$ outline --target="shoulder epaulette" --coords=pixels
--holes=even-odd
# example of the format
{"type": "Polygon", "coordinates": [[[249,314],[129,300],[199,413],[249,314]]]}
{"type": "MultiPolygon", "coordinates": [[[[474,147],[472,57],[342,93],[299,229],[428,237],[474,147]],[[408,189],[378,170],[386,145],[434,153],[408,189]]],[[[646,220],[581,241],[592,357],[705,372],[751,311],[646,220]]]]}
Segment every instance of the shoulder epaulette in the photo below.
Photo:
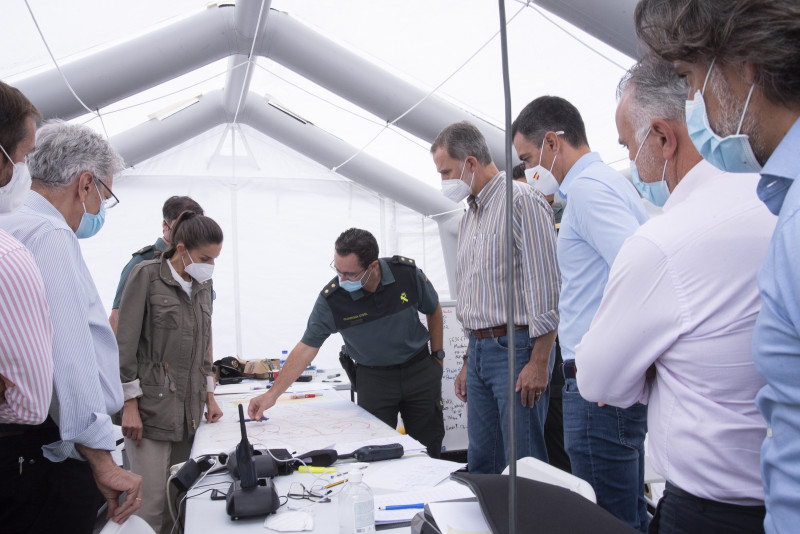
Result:
{"type": "Polygon", "coordinates": [[[321,291],[321,295],[326,298],[330,297],[335,291],[339,288],[338,279],[334,278],[334,279],[326,284],[321,291]]]}
{"type": "Polygon", "coordinates": [[[391,260],[392,263],[404,265],[412,267],[416,267],[416,262],[412,259],[404,256],[394,255],[391,260]]]}
{"type": "Polygon", "coordinates": [[[155,245],[149,245],[144,247],[132,254],[133,256],[138,255],[143,255],[149,253],[155,249],[155,245]]]}

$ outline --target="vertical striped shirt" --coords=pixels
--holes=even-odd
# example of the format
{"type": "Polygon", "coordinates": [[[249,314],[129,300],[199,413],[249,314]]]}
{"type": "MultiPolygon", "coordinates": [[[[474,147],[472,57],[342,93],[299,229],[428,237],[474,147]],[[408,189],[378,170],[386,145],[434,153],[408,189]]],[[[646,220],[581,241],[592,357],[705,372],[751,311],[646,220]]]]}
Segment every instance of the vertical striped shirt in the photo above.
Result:
{"type": "Polygon", "coordinates": [[[6,379],[5,401],[0,407],[0,423],[41,424],[47,416],[52,394],[53,368],[51,351],[52,330],[42,277],[32,255],[22,244],[7,233],[0,230],[0,374],[6,379]]]}
{"type": "Polygon", "coordinates": [[[95,285],[83,258],[77,238],[59,211],[48,200],[31,190],[24,206],[11,214],[0,218],[0,227],[14,236],[30,250],[41,273],[53,328],[52,354],[54,370],[54,393],[50,413],[59,427],[61,440],[43,447],[44,455],[52,461],[61,461],[69,457],[82,458],[75,448],[76,443],[94,449],[115,450],[115,440],[110,415],[122,408],[123,396],[119,373],[119,360],[117,344],[95,285]]]}
{"type": "MultiPolygon", "coordinates": [[[[508,324],[506,317],[506,279],[509,274],[505,266],[506,243],[506,209],[505,172],[500,172],[487,183],[477,196],[469,196],[469,208],[460,222],[458,242],[456,274],[457,296],[456,315],[466,330],[474,330],[508,324]]],[[[543,196],[532,188],[515,182],[513,186],[514,285],[515,313],[513,325],[528,325],[530,337],[538,337],[557,328],[559,320],[558,305],[560,278],[556,257],[556,238],[552,210],[543,196]]]]}

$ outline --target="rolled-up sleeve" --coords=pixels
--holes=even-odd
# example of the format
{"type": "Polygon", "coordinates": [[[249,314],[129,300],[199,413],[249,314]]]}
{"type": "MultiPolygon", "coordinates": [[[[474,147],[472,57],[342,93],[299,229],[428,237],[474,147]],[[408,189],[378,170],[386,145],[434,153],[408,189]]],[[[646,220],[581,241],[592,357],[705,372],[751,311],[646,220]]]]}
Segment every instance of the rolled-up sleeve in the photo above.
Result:
{"type": "Polygon", "coordinates": [[[6,379],[5,402],[0,405],[0,423],[41,424],[47,417],[52,395],[53,381],[52,342],[52,328],[42,278],[30,252],[19,245],[0,258],[0,360],[0,374],[6,379]]]}
{"type": "Polygon", "coordinates": [[[687,322],[679,300],[679,291],[675,285],[675,276],[663,252],[651,241],[637,235],[625,242],[612,268],[602,301],[589,329],[576,349],[576,376],[581,395],[585,400],[626,408],[638,402],[646,403],[649,396],[649,385],[645,375],[649,367],[676,342],[687,322]]]}
{"type": "Polygon", "coordinates": [[[556,235],[552,211],[543,197],[534,191],[526,191],[516,198],[514,214],[514,236],[516,248],[520,251],[522,271],[522,290],[529,326],[529,334],[533,337],[539,337],[558,328],[559,318],[558,305],[561,281],[556,254],[556,235]]]}
{"type": "Polygon", "coordinates": [[[149,278],[141,263],[134,267],[124,288],[119,310],[118,326],[116,335],[119,351],[120,380],[123,386],[124,400],[140,397],[142,393],[138,378],[138,366],[137,353],[145,315],[149,284],[149,278]]]}

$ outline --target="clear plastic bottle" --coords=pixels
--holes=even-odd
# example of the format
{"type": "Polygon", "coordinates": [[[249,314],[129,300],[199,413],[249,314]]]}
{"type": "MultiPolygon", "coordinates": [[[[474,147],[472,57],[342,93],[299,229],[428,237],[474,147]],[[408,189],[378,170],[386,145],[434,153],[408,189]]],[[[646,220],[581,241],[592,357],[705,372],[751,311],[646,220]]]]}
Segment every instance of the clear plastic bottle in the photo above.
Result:
{"type": "Polygon", "coordinates": [[[338,496],[339,504],[339,534],[370,534],[375,533],[374,511],[374,499],[372,490],[362,480],[362,473],[358,471],[348,473],[348,483],[338,496]]]}

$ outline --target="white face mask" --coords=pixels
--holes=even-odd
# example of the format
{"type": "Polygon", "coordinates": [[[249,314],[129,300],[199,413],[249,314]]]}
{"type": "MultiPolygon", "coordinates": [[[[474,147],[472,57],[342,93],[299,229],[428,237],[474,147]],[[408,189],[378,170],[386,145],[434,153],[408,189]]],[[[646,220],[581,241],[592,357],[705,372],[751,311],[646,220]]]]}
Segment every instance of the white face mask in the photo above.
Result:
{"type": "Polygon", "coordinates": [[[0,146],[3,153],[13,165],[13,170],[12,177],[8,184],[0,188],[0,214],[5,214],[12,213],[21,206],[24,202],[31,185],[31,176],[28,168],[25,162],[14,163],[4,148],[0,146]]]}
{"type": "Polygon", "coordinates": [[[206,282],[212,278],[214,269],[214,265],[210,264],[193,262],[191,256],[187,251],[191,263],[188,266],[183,259],[185,272],[189,274],[195,280],[200,283],[206,282]]]}
{"type": "MultiPolygon", "coordinates": [[[[559,184],[552,173],[553,168],[557,157],[557,152],[549,170],[545,168],[541,165],[541,161],[545,139],[543,137],[542,145],[540,149],[540,158],[537,166],[525,170],[526,179],[528,183],[545,195],[555,194],[558,190],[559,184]]],[[[557,131],[555,135],[563,135],[564,131],[557,131]]]]}
{"type": "Polygon", "coordinates": [[[465,161],[459,179],[442,180],[442,194],[447,198],[455,202],[461,202],[469,196],[472,192],[472,187],[474,180],[474,171],[469,186],[461,179],[465,170],[466,160],[465,161]]]}

